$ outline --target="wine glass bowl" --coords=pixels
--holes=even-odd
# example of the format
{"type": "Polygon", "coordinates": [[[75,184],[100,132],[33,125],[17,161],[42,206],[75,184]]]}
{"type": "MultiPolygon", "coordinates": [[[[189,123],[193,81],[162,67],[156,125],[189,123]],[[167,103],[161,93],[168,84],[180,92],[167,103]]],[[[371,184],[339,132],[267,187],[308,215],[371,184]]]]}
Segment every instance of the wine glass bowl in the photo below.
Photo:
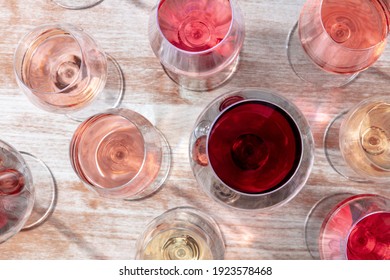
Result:
{"type": "Polygon", "coordinates": [[[313,164],[314,144],[309,125],[300,110],[289,101],[279,95],[256,89],[245,89],[222,95],[209,104],[200,115],[197,120],[190,138],[189,150],[191,167],[198,183],[208,195],[224,205],[239,209],[251,210],[268,209],[284,204],[293,198],[301,189],[307,181],[313,164]]]}
{"type": "Polygon", "coordinates": [[[112,109],[92,116],[83,122],[75,131],[70,144],[70,156],[72,167],[81,180],[91,189],[104,197],[132,200],[146,197],[155,192],[167,178],[170,166],[170,151],[169,146],[163,135],[143,116],[131,110],[122,108],[112,109]]]}
{"type": "Polygon", "coordinates": [[[168,76],[174,81],[185,88],[192,90],[210,90],[222,84],[230,78],[237,67],[239,54],[243,44],[245,33],[243,16],[236,1],[216,0],[207,1],[203,0],[187,0],[183,1],[161,0],[152,10],[149,21],[149,39],[152,49],[159,60],[168,76]]]}

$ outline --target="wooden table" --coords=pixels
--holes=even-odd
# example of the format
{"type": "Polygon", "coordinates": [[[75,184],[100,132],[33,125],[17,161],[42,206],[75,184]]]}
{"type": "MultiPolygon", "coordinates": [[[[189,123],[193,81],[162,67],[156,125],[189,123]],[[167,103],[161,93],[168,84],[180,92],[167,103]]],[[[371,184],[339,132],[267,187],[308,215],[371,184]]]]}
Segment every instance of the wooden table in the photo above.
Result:
{"type": "Polygon", "coordinates": [[[322,140],[326,126],[339,112],[368,97],[389,93],[390,58],[388,50],[373,67],[358,76],[356,80],[345,88],[323,89],[302,82],[292,71],[287,60],[285,43],[287,35],[297,19],[304,0],[239,0],[246,22],[246,37],[238,71],[230,82],[221,88],[210,92],[193,92],[180,88],[166,76],[148,43],[148,15],[156,0],[104,0],[101,4],[86,10],[66,10],[49,1],[0,0],[0,138],[21,150],[29,152],[40,158],[50,166],[58,185],[58,200],[52,216],[42,225],[32,230],[21,232],[0,246],[0,259],[133,259],[135,254],[135,242],[149,221],[170,208],[187,205],[196,207],[212,215],[218,222],[226,240],[226,259],[310,259],[304,240],[304,223],[307,213],[318,200],[327,195],[343,191],[376,193],[390,196],[390,187],[386,184],[361,184],[348,181],[339,175],[329,166],[324,153],[322,140]],[[151,198],[134,202],[114,201],[101,198],[84,187],[72,169],[68,156],[68,144],[73,133],[78,124],[64,116],[43,111],[33,106],[17,86],[13,71],[13,53],[20,38],[33,27],[51,22],[69,22],[81,27],[95,38],[108,53],[114,56],[123,69],[126,85],[126,90],[122,106],[133,109],[147,117],[164,133],[172,148],[172,164],[171,171],[163,189],[151,198]],[[228,91],[247,87],[258,87],[276,92],[293,101],[303,112],[310,123],[315,140],[315,162],[308,183],[295,198],[283,207],[266,212],[242,212],[223,207],[212,200],[199,188],[189,165],[188,148],[189,137],[196,118],[206,105],[216,97],[228,91]]]}

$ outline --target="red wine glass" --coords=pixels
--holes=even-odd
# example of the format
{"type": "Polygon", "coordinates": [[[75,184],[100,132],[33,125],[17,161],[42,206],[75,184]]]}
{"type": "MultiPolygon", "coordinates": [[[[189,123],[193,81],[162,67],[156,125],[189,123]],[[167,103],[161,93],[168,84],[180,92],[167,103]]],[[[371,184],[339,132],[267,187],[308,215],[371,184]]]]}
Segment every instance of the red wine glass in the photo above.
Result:
{"type": "Polygon", "coordinates": [[[390,18],[388,2],[380,0],[369,1],[363,0],[307,0],[301,11],[298,22],[290,32],[287,42],[287,52],[290,65],[297,76],[306,81],[323,87],[338,87],[348,84],[362,71],[366,69],[376,62],[385,48],[389,29],[388,23],[390,18]]]}
{"type": "Polygon", "coordinates": [[[382,196],[370,194],[366,194],[354,195],[345,193],[343,194],[336,194],[326,197],[318,202],[311,210],[305,222],[305,235],[307,247],[310,253],[315,259],[339,260],[390,260],[390,199],[382,196]]]}
{"type": "Polygon", "coordinates": [[[56,187],[54,179],[50,170],[43,162],[30,154],[24,152],[20,152],[8,144],[0,140],[0,243],[4,242],[22,230],[26,230],[34,228],[42,224],[50,215],[54,208],[56,200],[56,187]]]}
{"type": "Polygon", "coordinates": [[[116,107],[120,104],[123,94],[123,77],[119,66],[112,57],[104,53],[91,36],[79,28],[68,24],[50,24],[36,27],[21,39],[14,56],[14,70],[19,86],[33,104],[44,110],[52,112],[66,114],[73,119],[81,121],[92,114],[106,110],[107,108],[116,107]]]}
{"type": "Polygon", "coordinates": [[[190,163],[196,179],[203,189],[215,200],[225,205],[235,208],[252,210],[269,208],[279,206],[290,200],[301,190],[308,178],[313,164],[314,150],[313,139],[309,125],[301,111],[289,101],[279,95],[256,89],[244,89],[222,95],[209,104],[198,118],[190,138],[190,163]]]}
{"type": "Polygon", "coordinates": [[[121,108],[119,109],[112,109],[92,116],[80,124],[74,133],[70,145],[70,158],[73,169],[86,186],[103,197],[131,200],[144,198],[157,191],[167,178],[170,166],[170,148],[163,134],[143,116],[131,110],[121,108]]]}
{"type": "Polygon", "coordinates": [[[226,82],[233,74],[238,64],[240,51],[244,42],[245,32],[243,16],[236,0],[185,0],[181,1],[171,0],[160,0],[151,12],[149,23],[149,38],[152,49],[159,60],[168,76],[176,83],[190,90],[210,90],[226,82]]]}
{"type": "Polygon", "coordinates": [[[64,8],[69,9],[76,10],[89,8],[97,5],[104,1],[102,0],[58,0],[52,0],[54,3],[64,8]]]}

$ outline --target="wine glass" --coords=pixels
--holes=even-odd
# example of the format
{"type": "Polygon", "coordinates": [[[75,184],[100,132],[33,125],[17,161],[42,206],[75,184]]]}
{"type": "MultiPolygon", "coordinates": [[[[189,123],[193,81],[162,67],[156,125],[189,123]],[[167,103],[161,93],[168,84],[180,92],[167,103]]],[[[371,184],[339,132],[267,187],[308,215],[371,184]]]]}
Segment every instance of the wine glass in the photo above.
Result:
{"type": "Polygon", "coordinates": [[[224,258],[225,247],[223,237],[218,225],[213,218],[199,210],[191,207],[177,207],[167,211],[150,222],[145,230],[138,240],[136,246],[137,250],[135,258],[139,260],[219,260],[224,258]]]}
{"type": "Polygon", "coordinates": [[[262,209],[267,209],[281,205],[292,199],[301,189],[307,181],[313,164],[314,152],[314,144],[309,125],[301,111],[292,103],[279,95],[258,89],[244,89],[222,95],[209,104],[200,115],[197,120],[190,138],[190,164],[196,179],[208,195],[224,205],[239,209],[253,210],[262,209]]]}
{"type": "Polygon", "coordinates": [[[0,243],[4,242],[16,234],[21,230],[26,230],[34,228],[40,225],[49,217],[53,210],[56,198],[56,186],[50,170],[44,163],[30,154],[23,152],[19,152],[7,143],[0,140],[0,243]],[[33,182],[33,175],[34,177],[34,185],[33,182]]]}
{"type": "Polygon", "coordinates": [[[376,0],[371,1],[361,0],[307,0],[301,12],[298,22],[291,31],[287,40],[287,52],[290,65],[297,76],[308,82],[325,87],[339,87],[345,85],[351,81],[362,71],[368,68],[378,59],[385,48],[389,29],[388,23],[390,19],[388,1],[376,0]]]}
{"type": "Polygon", "coordinates": [[[328,161],[335,171],[350,180],[360,182],[375,182],[382,183],[390,181],[390,120],[390,97],[382,96],[365,99],[346,112],[343,112],[334,119],[329,125],[325,133],[324,140],[325,153],[328,161]]]}
{"type": "Polygon", "coordinates": [[[367,194],[354,195],[347,193],[340,193],[326,197],[318,202],[311,210],[305,222],[305,235],[307,247],[312,257],[316,259],[361,260],[390,260],[390,199],[379,195],[367,194]]]}
{"type": "Polygon", "coordinates": [[[97,5],[104,1],[102,0],[58,0],[52,0],[54,3],[64,8],[69,9],[76,10],[89,8],[97,5]]]}
{"type": "Polygon", "coordinates": [[[242,47],[245,35],[244,20],[240,9],[236,0],[185,0],[181,1],[171,0],[160,0],[152,10],[149,22],[149,38],[151,46],[155,54],[159,59],[166,73],[173,81],[187,89],[199,91],[204,90],[210,90],[224,83],[232,76],[238,65],[240,51],[242,47]]]}
{"type": "Polygon", "coordinates": [[[131,200],[143,198],[152,194],[163,184],[168,175],[170,164],[170,148],[165,138],[145,117],[131,110],[122,108],[118,109],[112,109],[92,116],[80,124],[74,133],[70,143],[70,158],[73,169],[86,186],[103,197],[131,200]]]}
{"type": "Polygon", "coordinates": [[[121,101],[123,93],[123,77],[119,66],[112,57],[104,53],[93,39],[80,28],[67,24],[50,24],[38,26],[21,39],[14,56],[14,69],[18,84],[22,90],[33,104],[47,111],[65,114],[76,120],[82,121],[88,116],[112,107],[117,107],[121,101]]]}

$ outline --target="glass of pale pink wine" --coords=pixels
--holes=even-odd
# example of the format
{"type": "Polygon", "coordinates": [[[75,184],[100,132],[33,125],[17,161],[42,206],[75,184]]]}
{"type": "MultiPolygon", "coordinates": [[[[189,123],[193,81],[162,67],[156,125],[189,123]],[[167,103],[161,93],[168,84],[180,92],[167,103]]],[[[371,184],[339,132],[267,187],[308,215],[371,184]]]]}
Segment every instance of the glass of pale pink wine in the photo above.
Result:
{"type": "Polygon", "coordinates": [[[192,207],[178,207],[169,210],[152,220],[138,239],[136,247],[137,249],[135,259],[142,260],[219,260],[224,259],[225,247],[223,236],[217,223],[212,217],[200,210],[192,207]]]}
{"type": "Polygon", "coordinates": [[[305,235],[307,247],[312,257],[316,259],[337,260],[390,260],[390,199],[379,195],[369,194],[363,194],[355,195],[347,193],[339,193],[324,198],[318,202],[310,211],[305,224],[305,235]]]}
{"type": "Polygon", "coordinates": [[[308,179],[314,161],[314,144],[312,134],[308,123],[302,112],[291,102],[279,95],[257,89],[244,89],[222,95],[209,104],[200,115],[197,120],[191,136],[189,149],[191,166],[195,177],[206,193],[219,202],[230,207],[249,210],[268,209],[284,204],[293,198],[301,189],[308,179]]]}
{"type": "Polygon", "coordinates": [[[16,49],[14,57],[14,70],[19,86],[33,104],[47,111],[65,114],[77,120],[81,121],[94,113],[100,112],[112,107],[116,107],[120,104],[123,93],[123,77],[119,66],[112,57],[104,53],[92,37],[81,29],[71,24],[54,24],[42,25],[35,28],[22,38],[16,49]]]}
{"type": "Polygon", "coordinates": [[[306,81],[323,87],[338,87],[348,84],[362,71],[366,69],[376,62],[385,48],[389,31],[388,23],[390,19],[388,2],[380,0],[369,1],[365,0],[307,0],[301,11],[298,22],[289,33],[287,51],[290,64],[296,75],[306,81]]]}
{"type": "Polygon", "coordinates": [[[151,12],[149,23],[149,38],[151,46],[155,54],[159,59],[166,73],[173,81],[187,89],[198,91],[205,90],[210,90],[217,87],[225,82],[232,76],[236,69],[239,61],[239,54],[243,44],[245,35],[245,29],[243,16],[236,0],[160,0],[151,12]]]}
{"type": "Polygon", "coordinates": [[[54,3],[64,8],[68,9],[77,10],[89,8],[97,5],[104,1],[102,0],[52,0],[54,3]]]}
{"type": "Polygon", "coordinates": [[[343,112],[334,118],[327,128],[324,137],[324,148],[327,159],[332,168],[338,173],[347,179],[358,182],[367,182],[386,183],[390,182],[390,98],[386,96],[376,96],[363,100],[345,112],[343,112]]]}
{"type": "Polygon", "coordinates": [[[170,167],[170,148],[163,134],[144,117],[138,113],[124,108],[110,110],[94,115],[82,122],[76,130],[70,142],[70,158],[73,169],[86,186],[103,197],[131,200],[144,198],[157,191],[167,178],[170,167]]]}
{"type": "Polygon", "coordinates": [[[7,143],[0,140],[0,243],[4,242],[22,230],[26,230],[34,228],[43,223],[50,215],[54,208],[56,195],[55,182],[49,169],[44,163],[30,154],[18,151],[7,143]]]}

